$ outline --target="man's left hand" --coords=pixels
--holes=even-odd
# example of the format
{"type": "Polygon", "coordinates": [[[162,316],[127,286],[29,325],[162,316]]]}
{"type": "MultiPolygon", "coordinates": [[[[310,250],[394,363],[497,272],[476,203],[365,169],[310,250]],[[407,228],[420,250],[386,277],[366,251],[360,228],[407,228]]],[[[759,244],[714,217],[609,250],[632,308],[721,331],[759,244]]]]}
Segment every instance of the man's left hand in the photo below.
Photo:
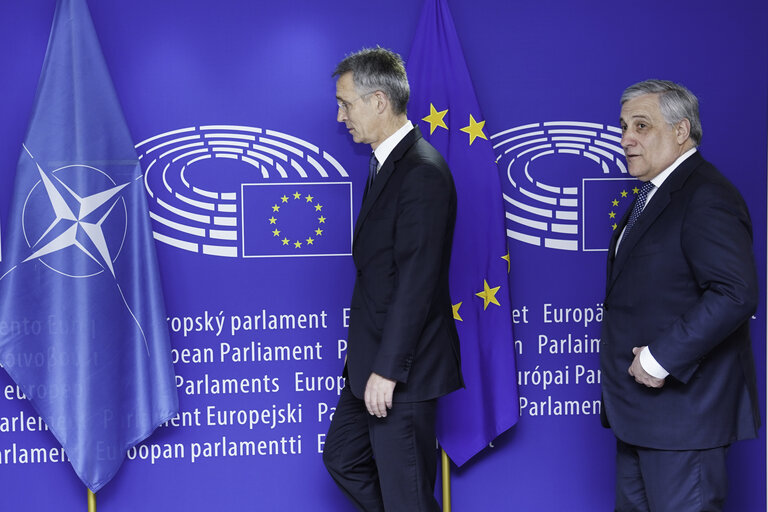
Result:
{"type": "Polygon", "coordinates": [[[644,347],[633,347],[634,360],[628,370],[628,373],[635,378],[636,382],[652,388],[659,388],[663,387],[665,380],[654,377],[645,371],[640,362],[640,353],[644,347]]]}
{"type": "Polygon", "coordinates": [[[369,413],[377,417],[382,418],[387,416],[387,409],[392,409],[392,399],[396,381],[386,378],[375,373],[371,373],[366,385],[364,396],[365,405],[369,413]]]}

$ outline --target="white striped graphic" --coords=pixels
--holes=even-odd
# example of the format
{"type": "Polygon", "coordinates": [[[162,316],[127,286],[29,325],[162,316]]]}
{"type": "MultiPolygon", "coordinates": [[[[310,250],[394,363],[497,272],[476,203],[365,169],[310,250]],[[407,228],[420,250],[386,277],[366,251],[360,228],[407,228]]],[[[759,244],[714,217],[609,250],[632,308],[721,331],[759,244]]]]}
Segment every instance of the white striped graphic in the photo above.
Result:
{"type": "Polygon", "coordinates": [[[341,164],[331,155],[317,146],[290,134],[256,127],[231,125],[204,125],[171,130],[145,139],[135,145],[141,162],[145,163],[144,185],[148,193],[155,240],[186,251],[214,256],[229,257],[241,257],[243,220],[240,209],[240,186],[247,183],[280,183],[284,181],[349,178],[348,174],[341,164]],[[230,167],[234,161],[242,164],[240,181],[211,179],[210,171],[218,161],[230,167]],[[209,174],[204,176],[202,169],[207,169],[209,174]]]}
{"type": "Polygon", "coordinates": [[[629,178],[624,160],[620,128],[597,123],[573,121],[552,121],[522,125],[507,129],[490,136],[497,157],[497,161],[511,187],[504,187],[508,192],[504,196],[508,238],[522,243],[559,250],[576,251],[583,249],[583,213],[582,183],[584,179],[629,178]],[[570,170],[575,155],[589,160],[592,170],[589,174],[570,170]],[[549,172],[541,172],[543,161],[549,172]]]}

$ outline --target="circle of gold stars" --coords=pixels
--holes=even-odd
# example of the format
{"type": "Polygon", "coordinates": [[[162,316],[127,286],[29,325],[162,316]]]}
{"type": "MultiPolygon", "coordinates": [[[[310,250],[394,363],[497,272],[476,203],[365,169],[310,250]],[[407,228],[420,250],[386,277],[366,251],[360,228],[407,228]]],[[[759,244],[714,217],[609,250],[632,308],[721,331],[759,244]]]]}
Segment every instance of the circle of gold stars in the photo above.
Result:
{"type": "Polygon", "coordinates": [[[317,201],[311,194],[302,194],[298,191],[290,195],[284,195],[280,197],[278,202],[271,206],[271,217],[267,219],[273,236],[280,242],[282,246],[292,247],[296,249],[308,248],[309,246],[313,246],[318,239],[323,236],[324,228],[327,219],[322,212],[324,206],[317,201]],[[280,229],[279,218],[280,214],[293,206],[291,205],[304,205],[309,207],[316,219],[315,229],[306,236],[297,238],[289,237],[280,229]]]}
{"type": "MultiPolygon", "coordinates": [[[[625,199],[629,197],[629,191],[624,189],[620,191],[618,198],[613,198],[611,201],[611,207],[608,215],[611,222],[611,227],[614,231],[618,228],[617,215],[615,210],[619,205],[621,200],[625,199]]],[[[635,186],[631,189],[632,195],[637,195],[639,192],[639,188],[635,186]]]]}

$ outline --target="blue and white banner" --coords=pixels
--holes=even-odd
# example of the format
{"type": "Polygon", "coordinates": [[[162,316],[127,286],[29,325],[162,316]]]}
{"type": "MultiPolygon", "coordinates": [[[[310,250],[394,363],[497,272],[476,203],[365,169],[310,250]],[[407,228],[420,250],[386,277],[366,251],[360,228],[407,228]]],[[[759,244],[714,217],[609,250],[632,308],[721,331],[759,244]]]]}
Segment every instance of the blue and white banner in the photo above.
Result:
{"type": "MultiPolygon", "coordinates": [[[[63,448],[37,449],[5,452],[4,463],[46,459],[70,461],[78,477],[95,493],[115,475],[130,448],[147,438],[157,426],[173,417],[178,410],[169,338],[140,167],[84,0],[61,0],[57,6],[33,112],[18,164],[11,212],[6,225],[9,243],[0,272],[0,363],[17,385],[12,397],[26,396],[39,414],[19,423],[20,429],[50,430],[63,448]]],[[[9,430],[15,430],[18,416],[13,416],[9,430]]]]}

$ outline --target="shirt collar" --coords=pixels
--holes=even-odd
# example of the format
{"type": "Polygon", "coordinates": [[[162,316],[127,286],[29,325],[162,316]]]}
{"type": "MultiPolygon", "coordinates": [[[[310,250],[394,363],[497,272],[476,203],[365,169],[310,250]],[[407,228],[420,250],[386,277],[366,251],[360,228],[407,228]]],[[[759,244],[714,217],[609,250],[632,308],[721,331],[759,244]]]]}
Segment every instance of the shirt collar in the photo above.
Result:
{"type": "Polygon", "coordinates": [[[413,129],[413,123],[408,119],[405,124],[381,143],[374,151],[376,158],[379,163],[378,168],[380,169],[386,159],[402,139],[413,129]]]}
{"type": "Polygon", "coordinates": [[[657,190],[677,167],[685,160],[690,156],[698,150],[694,147],[684,153],[679,157],[667,168],[651,180],[650,180],[657,190]]]}

